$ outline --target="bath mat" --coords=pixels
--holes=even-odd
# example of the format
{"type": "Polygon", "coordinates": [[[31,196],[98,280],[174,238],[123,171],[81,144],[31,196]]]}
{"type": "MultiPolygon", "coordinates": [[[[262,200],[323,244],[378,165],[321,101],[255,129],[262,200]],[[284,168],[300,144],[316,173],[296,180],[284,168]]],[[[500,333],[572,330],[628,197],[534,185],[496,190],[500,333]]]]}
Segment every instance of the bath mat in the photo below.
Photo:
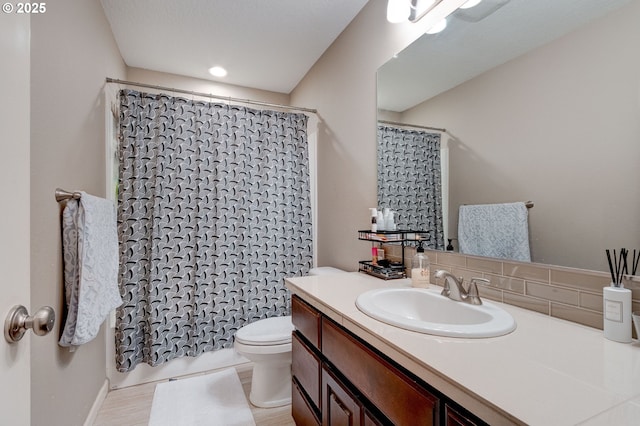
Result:
{"type": "Polygon", "coordinates": [[[210,374],[156,384],[151,412],[149,426],[188,426],[211,425],[240,426],[256,426],[240,381],[235,369],[231,368],[222,371],[210,374]]]}

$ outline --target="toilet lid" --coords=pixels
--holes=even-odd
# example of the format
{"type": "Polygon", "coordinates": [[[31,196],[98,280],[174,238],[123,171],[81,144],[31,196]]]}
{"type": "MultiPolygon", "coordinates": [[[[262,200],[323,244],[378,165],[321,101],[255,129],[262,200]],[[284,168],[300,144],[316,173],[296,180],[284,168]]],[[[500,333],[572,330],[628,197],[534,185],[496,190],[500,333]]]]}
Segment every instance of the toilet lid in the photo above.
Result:
{"type": "Polygon", "coordinates": [[[285,344],[291,342],[291,335],[294,328],[291,320],[291,316],[283,316],[264,319],[251,323],[240,328],[235,334],[235,338],[238,342],[249,345],[268,345],[285,344]]]}

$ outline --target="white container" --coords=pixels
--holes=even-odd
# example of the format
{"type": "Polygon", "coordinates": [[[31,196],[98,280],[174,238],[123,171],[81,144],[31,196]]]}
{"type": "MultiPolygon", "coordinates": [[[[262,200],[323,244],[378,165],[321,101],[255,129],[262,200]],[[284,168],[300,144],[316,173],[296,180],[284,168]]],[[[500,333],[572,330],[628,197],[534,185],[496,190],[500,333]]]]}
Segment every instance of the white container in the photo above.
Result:
{"type": "Polygon", "coordinates": [[[384,220],[382,211],[378,211],[377,216],[377,230],[380,231],[389,230],[385,225],[385,220],[384,220]]]}
{"type": "Polygon", "coordinates": [[[378,260],[384,260],[385,258],[385,252],[383,248],[379,247],[377,251],[378,255],[378,260]]]}
{"type": "Polygon", "coordinates": [[[612,286],[603,288],[603,311],[604,335],[607,339],[623,343],[630,343],[632,340],[632,321],[631,308],[632,294],[631,290],[621,287],[612,286]]]}
{"type": "Polygon", "coordinates": [[[370,208],[371,216],[371,232],[375,232],[374,233],[378,231],[377,224],[377,208],[370,208]]]}
{"type": "Polygon", "coordinates": [[[390,211],[386,219],[385,220],[385,226],[388,231],[396,231],[396,226],[394,217],[396,212],[390,211]]]}

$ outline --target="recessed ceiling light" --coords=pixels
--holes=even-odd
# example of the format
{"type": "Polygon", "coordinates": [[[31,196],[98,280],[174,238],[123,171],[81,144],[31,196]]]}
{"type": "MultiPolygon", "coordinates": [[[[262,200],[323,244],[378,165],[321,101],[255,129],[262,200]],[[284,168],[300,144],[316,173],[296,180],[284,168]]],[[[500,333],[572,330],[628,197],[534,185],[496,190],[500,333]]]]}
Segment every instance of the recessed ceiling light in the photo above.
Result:
{"type": "Polygon", "coordinates": [[[216,77],[225,77],[227,74],[227,70],[222,67],[218,66],[214,66],[208,70],[210,74],[216,77]]]}

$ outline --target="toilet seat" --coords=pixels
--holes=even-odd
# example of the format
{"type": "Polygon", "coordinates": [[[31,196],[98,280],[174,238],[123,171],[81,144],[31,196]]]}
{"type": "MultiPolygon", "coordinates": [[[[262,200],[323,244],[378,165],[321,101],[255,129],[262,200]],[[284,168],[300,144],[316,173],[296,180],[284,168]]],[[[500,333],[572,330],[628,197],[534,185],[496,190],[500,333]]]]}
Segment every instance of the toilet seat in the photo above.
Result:
{"type": "Polygon", "coordinates": [[[274,317],[260,320],[242,327],[235,333],[235,341],[243,345],[256,346],[262,346],[285,345],[291,343],[291,336],[294,329],[290,316],[284,316],[280,317],[274,317]]]}

